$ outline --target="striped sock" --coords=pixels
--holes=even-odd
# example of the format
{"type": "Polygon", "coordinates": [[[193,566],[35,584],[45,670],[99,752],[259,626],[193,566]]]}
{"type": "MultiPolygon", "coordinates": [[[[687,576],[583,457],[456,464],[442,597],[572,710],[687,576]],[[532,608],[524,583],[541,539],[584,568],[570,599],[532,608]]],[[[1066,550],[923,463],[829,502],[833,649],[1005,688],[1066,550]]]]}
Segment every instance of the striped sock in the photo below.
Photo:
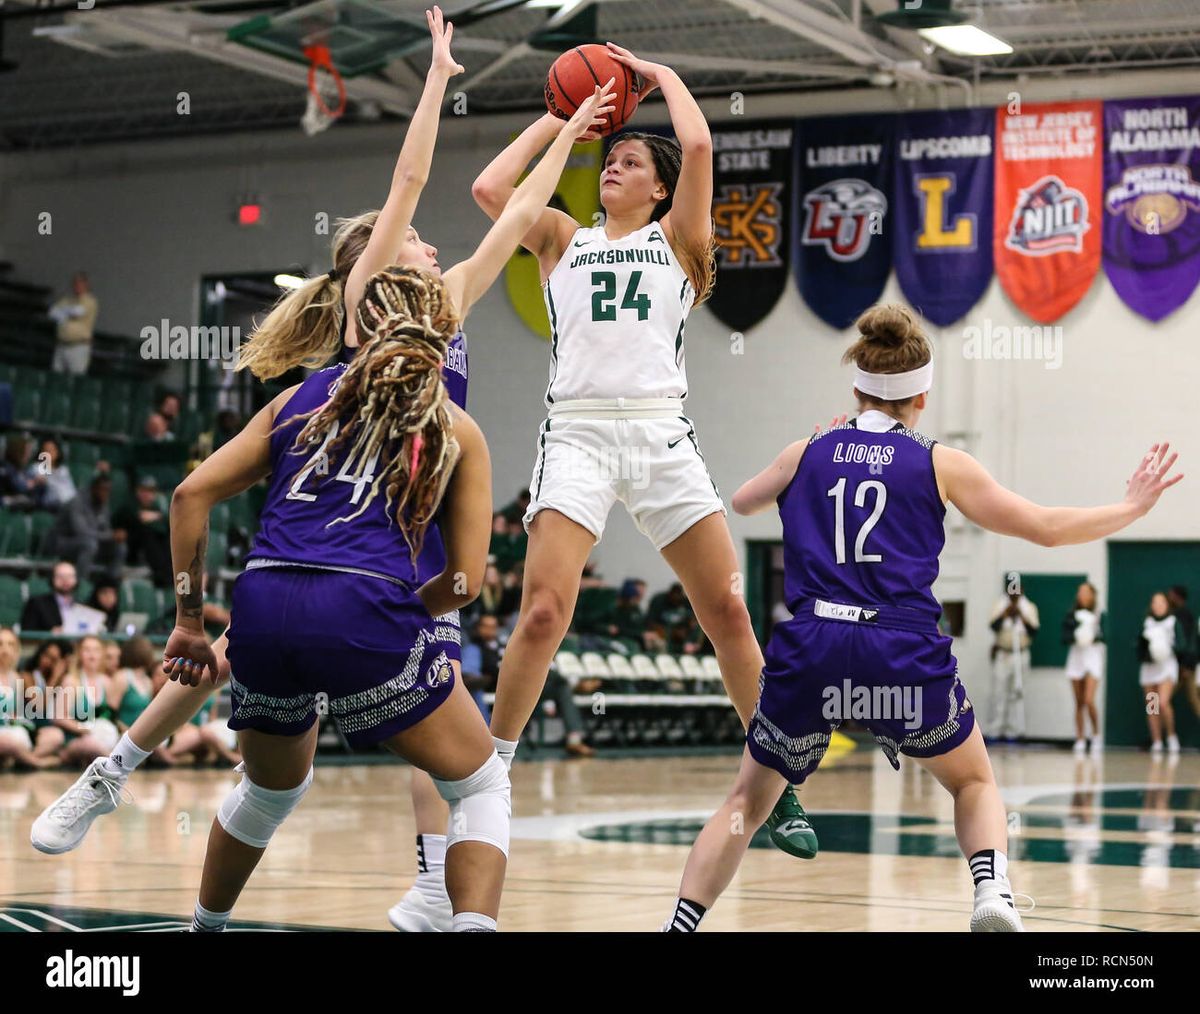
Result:
{"type": "Polygon", "coordinates": [[[232,912],[215,913],[205,909],[197,900],[190,932],[224,932],[230,919],[232,912]]]}
{"type": "Polygon", "coordinates": [[[969,863],[975,886],[979,886],[982,881],[990,879],[999,881],[1007,879],[1007,857],[1005,853],[994,849],[983,849],[970,856],[969,863]]]}
{"type": "Polygon", "coordinates": [[[439,871],[444,867],[447,844],[447,839],[445,835],[419,834],[415,837],[417,841],[417,867],[419,875],[433,871],[439,871]]]}
{"type": "Polygon", "coordinates": [[[479,913],[464,912],[454,914],[452,921],[452,932],[496,932],[498,927],[495,919],[479,913]]]}
{"type": "Polygon", "coordinates": [[[694,901],[682,898],[677,898],[674,914],[664,929],[665,932],[672,932],[691,933],[696,931],[701,920],[707,911],[706,907],[694,901]]]}

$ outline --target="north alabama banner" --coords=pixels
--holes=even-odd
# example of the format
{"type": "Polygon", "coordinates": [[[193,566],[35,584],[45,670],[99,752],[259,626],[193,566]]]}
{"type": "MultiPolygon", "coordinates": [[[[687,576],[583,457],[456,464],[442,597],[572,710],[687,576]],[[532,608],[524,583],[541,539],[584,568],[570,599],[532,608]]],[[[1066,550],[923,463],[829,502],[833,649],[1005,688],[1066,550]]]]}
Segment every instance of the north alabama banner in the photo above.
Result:
{"type": "MultiPolygon", "coordinates": [[[[567,213],[584,227],[592,227],[599,223],[599,181],[603,158],[603,142],[597,141],[573,148],[550,205],[567,213]]],[[[549,341],[550,328],[541,287],[540,272],[536,257],[520,246],[505,268],[505,286],[511,302],[519,317],[533,331],[549,341]]]]}
{"type": "Polygon", "coordinates": [[[1101,252],[1100,208],[1101,204],[1102,107],[1098,101],[1024,105],[1018,112],[1002,107],[996,110],[996,130],[994,256],[996,273],[1006,293],[1021,310],[1040,323],[1050,323],[1062,317],[1084,296],[1099,269],[1101,252]]]}
{"type": "Polygon", "coordinates": [[[800,292],[814,313],[833,328],[848,328],[860,313],[879,299],[891,267],[891,241],[888,233],[895,118],[890,116],[856,116],[802,120],[797,127],[797,182],[796,222],[793,235],[794,267],[800,292]]]}
{"type": "Polygon", "coordinates": [[[1157,323],[1185,303],[1200,282],[1200,96],[1159,99],[1141,99],[1105,102],[1105,124],[1103,258],[1106,275],[1122,300],[1138,314],[1157,323]]]}
{"type": "Polygon", "coordinates": [[[734,130],[715,128],[712,132],[715,174],[712,214],[718,247],[716,255],[717,271],[715,289],[707,304],[718,320],[736,331],[748,330],[765,318],[777,302],[787,282],[791,209],[790,204],[792,165],[793,121],[749,123],[734,130]]]}
{"type": "Polygon", "coordinates": [[[890,230],[897,279],[907,300],[922,315],[936,325],[947,326],[962,318],[981,298],[992,279],[994,112],[988,108],[906,114],[899,118],[893,195],[894,217],[890,230]]]}

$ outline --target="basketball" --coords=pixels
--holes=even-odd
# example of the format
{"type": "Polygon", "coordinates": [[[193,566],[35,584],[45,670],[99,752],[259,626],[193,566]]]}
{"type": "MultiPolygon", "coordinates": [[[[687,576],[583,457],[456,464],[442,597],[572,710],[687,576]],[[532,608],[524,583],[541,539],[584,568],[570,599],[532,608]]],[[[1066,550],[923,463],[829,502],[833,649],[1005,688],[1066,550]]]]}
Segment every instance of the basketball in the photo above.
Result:
{"type": "Polygon", "coordinates": [[[605,84],[610,78],[615,78],[614,110],[607,115],[607,125],[601,132],[603,136],[609,136],[622,128],[634,113],[637,107],[642,84],[640,77],[624,65],[613,59],[605,46],[591,44],[577,47],[560,55],[550,69],[545,87],[545,99],[548,110],[561,119],[568,120],[575,112],[580,104],[592,94],[596,86],[605,84]]]}

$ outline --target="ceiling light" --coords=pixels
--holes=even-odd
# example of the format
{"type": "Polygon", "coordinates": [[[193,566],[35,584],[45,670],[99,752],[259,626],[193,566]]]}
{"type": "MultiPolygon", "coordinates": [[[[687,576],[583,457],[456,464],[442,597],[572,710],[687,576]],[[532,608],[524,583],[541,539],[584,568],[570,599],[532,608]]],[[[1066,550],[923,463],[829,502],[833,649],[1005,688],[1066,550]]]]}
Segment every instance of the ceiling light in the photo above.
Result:
{"type": "Polygon", "coordinates": [[[1000,39],[973,25],[957,25],[919,29],[918,32],[922,37],[954,54],[965,56],[989,56],[1010,54],[1014,51],[1011,46],[1000,39]]]}

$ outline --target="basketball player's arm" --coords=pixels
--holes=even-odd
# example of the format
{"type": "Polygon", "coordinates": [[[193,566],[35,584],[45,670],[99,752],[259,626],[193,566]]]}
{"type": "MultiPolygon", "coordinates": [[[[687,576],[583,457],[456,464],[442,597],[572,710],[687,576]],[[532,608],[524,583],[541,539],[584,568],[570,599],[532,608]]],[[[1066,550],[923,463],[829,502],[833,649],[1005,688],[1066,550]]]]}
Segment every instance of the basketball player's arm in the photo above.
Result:
{"type": "Polygon", "coordinates": [[[270,437],[276,413],[296,392],[297,384],[280,394],[267,406],[258,412],[242,431],[203,462],[176,488],[171,500],[169,525],[177,610],[176,622],[164,652],[164,673],[186,685],[198,685],[207,669],[211,681],[217,681],[219,663],[207,641],[203,624],[204,563],[207,551],[209,514],[215,504],[240,493],[270,473],[270,437]],[[185,665],[186,658],[194,661],[194,666],[185,665]]]}
{"type": "Polygon", "coordinates": [[[485,439],[477,424],[463,411],[454,409],[454,431],[461,453],[450,480],[439,522],[446,552],[446,565],[442,572],[421,586],[417,593],[434,618],[465,606],[477,598],[482,585],[491,535],[492,502],[490,457],[485,439]]]}
{"type": "Polygon", "coordinates": [[[938,444],[933,449],[934,468],[943,497],[953,503],[969,520],[982,527],[1000,534],[1014,536],[1047,547],[1079,544],[1106,537],[1122,529],[1151,510],[1162,492],[1182,479],[1182,474],[1165,477],[1179,455],[1173,453],[1168,456],[1169,444],[1155,443],[1140,462],[1133,476],[1128,482],[1126,496],[1121,502],[1097,507],[1046,507],[1032,502],[999,484],[979,462],[963,451],[938,444]]]}
{"type": "Polygon", "coordinates": [[[345,284],[344,299],[348,322],[354,320],[354,311],[371,276],[391,264],[406,235],[420,197],[429,175],[446,87],[450,78],[465,71],[451,56],[449,46],[453,31],[452,23],[443,25],[442,11],[436,6],[426,14],[433,45],[433,53],[423,92],[408,127],[393,175],[390,191],[377,219],[366,247],[356,262],[345,284]]]}
{"type": "MultiPolygon", "coordinates": [[[[494,221],[498,219],[514,193],[519,176],[543,148],[557,137],[567,123],[548,112],[527,128],[482,171],[472,185],[472,194],[478,206],[494,221]]],[[[551,270],[580,226],[569,214],[556,208],[544,207],[532,225],[521,238],[520,245],[538,258],[543,268],[543,275],[548,275],[546,264],[551,270]]]]}
{"type": "Polygon", "coordinates": [[[442,276],[461,321],[466,317],[473,304],[487,291],[525,236],[546,210],[545,206],[552,196],[573,145],[579,136],[603,120],[611,105],[613,80],[609,80],[606,92],[599,88],[583,103],[555,139],[538,164],[514,192],[476,251],[469,259],[454,266],[442,276]]]}
{"type": "Polygon", "coordinates": [[[782,451],[771,465],[741,486],[732,498],[732,506],[736,513],[747,516],[757,514],[776,506],[777,498],[793,479],[808,442],[806,438],[791,444],[782,451]]]}

